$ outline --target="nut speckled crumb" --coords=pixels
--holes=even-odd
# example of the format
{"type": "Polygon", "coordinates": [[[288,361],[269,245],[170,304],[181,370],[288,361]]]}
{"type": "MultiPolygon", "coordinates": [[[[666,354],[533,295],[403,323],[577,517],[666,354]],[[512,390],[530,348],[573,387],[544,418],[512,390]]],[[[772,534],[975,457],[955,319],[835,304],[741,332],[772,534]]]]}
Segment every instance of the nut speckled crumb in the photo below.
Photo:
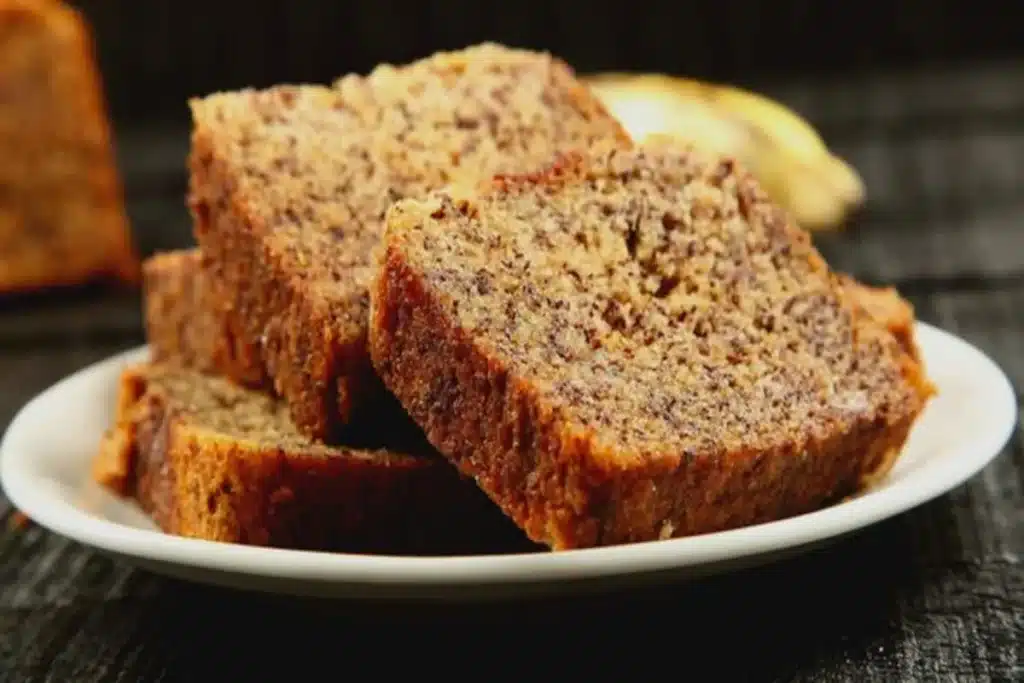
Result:
{"type": "Polygon", "coordinates": [[[216,266],[214,274],[235,296],[249,342],[258,343],[269,375],[292,409],[292,416],[308,435],[325,437],[343,428],[372,396],[373,378],[365,348],[369,285],[385,212],[393,201],[467,178],[521,171],[549,161],[558,149],[582,149],[604,140],[627,146],[629,137],[564,62],[546,54],[485,44],[399,66],[381,65],[370,74],[341,77],[332,87],[288,86],[214,94],[191,102],[194,124],[189,202],[196,217],[196,239],[216,266]]]}
{"type": "Polygon", "coordinates": [[[397,203],[390,211],[381,270],[372,292],[371,355],[383,379],[440,450],[480,484],[534,539],[560,548],[700,533],[808,511],[853,489],[900,446],[925,399],[921,369],[884,325],[865,314],[801,232],[770,202],[750,175],[730,161],[679,148],[594,151],[591,155],[569,155],[545,173],[505,177],[476,189],[465,185],[397,203]]]}
{"type": "Polygon", "coordinates": [[[287,408],[278,399],[184,368],[155,363],[126,368],[121,378],[116,424],[105,435],[95,461],[94,478],[117,494],[134,498],[164,531],[172,534],[228,543],[312,549],[373,552],[436,553],[484,551],[500,547],[522,549],[528,546],[514,528],[470,482],[465,481],[420,438],[413,438],[399,430],[384,430],[362,444],[328,446],[305,438],[288,417],[287,408]]]}

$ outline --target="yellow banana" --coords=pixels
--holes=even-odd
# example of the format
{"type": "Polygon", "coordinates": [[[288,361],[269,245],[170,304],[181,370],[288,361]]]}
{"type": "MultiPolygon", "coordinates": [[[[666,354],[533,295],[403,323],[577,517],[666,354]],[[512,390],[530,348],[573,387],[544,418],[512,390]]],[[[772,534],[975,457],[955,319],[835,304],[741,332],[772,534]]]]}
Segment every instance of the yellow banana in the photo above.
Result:
{"type": "Polygon", "coordinates": [[[636,140],[643,141],[658,135],[684,139],[709,151],[736,157],[757,176],[767,192],[783,205],[802,226],[814,230],[837,229],[851,209],[864,200],[864,186],[857,172],[844,161],[832,154],[821,137],[808,122],[781,104],[758,94],[736,88],[658,74],[603,73],[584,77],[591,88],[636,140]]]}

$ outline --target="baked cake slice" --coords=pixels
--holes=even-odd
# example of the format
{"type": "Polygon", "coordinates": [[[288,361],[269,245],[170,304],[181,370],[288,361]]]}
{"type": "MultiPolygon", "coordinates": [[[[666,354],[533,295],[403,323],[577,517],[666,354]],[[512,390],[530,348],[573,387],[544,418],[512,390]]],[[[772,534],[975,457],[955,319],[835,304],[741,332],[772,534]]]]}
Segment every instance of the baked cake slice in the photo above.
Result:
{"type": "Polygon", "coordinates": [[[143,263],[144,323],[152,361],[186,367],[203,373],[223,376],[238,384],[252,388],[270,390],[272,386],[260,361],[258,348],[248,343],[240,332],[237,316],[232,312],[232,298],[216,290],[216,284],[206,275],[201,252],[197,249],[171,251],[155,254],[143,263]]]}
{"type": "Polygon", "coordinates": [[[752,177],[730,160],[703,156],[694,150],[663,148],[571,154],[544,173],[500,177],[482,187],[454,186],[424,198],[399,201],[389,212],[380,269],[371,291],[370,351],[377,372],[433,443],[536,541],[561,549],[660,539],[728,529],[805,513],[843,497],[891,466],[931,391],[922,369],[879,319],[863,311],[813,247],[809,237],[772,204],[752,177]]]}
{"type": "Polygon", "coordinates": [[[911,304],[900,296],[893,287],[873,287],[859,282],[851,276],[843,274],[841,279],[852,299],[854,306],[861,312],[876,319],[893,334],[909,356],[916,361],[920,361],[920,352],[914,334],[914,310],[911,304]]]}
{"type": "Polygon", "coordinates": [[[524,538],[475,486],[468,482],[424,443],[377,444],[358,447],[328,446],[309,440],[294,427],[282,402],[222,379],[171,365],[145,364],[126,369],[122,374],[115,425],[105,435],[94,463],[94,479],[114,492],[134,499],[162,530],[171,534],[219,542],[301,549],[383,553],[444,554],[528,548],[524,538]]]}
{"type": "Polygon", "coordinates": [[[563,61],[546,54],[485,44],[450,53],[441,53],[405,66],[380,65],[367,76],[349,75],[330,87],[284,85],[267,89],[213,94],[190,102],[194,125],[190,161],[190,205],[194,215],[196,239],[212,265],[213,277],[234,295],[236,309],[248,342],[258,347],[265,369],[303,432],[318,439],[337,436],[363,405],[371,413],[378,391],[366,351],[368,288],[373,270],[372,253],[380,239],[385,211],[391,202],[459,179],[527,169],[548,161],[557,150],[583,149],[602,139],[629,145],[627,134],[563,61]]]}
{"type": "Polygon", "coordinates": [[[0,219],[0,294],[79,284],[105,277],[135,284],[138,276],[138,262],[132,247],[99,74],[96,67],[90,31],[83,17],[71,7],[58,1],[0,0],[0,219]]]}
{"type": "Polygon", "coordinates": [[[120,495],[135,499],[166,533],[224,542],[312,549],[372,552],[441,553],[530,548],[519,532],[472,483],[464,479],[430,447],[402,410],[396,408],[373,416],[345,445],[327,446],[300,435],[281,400],[239,384],[261,385],[250,355],[233,332],[230,309],[210,286],[199,250],[183,250],[153,255],[144,264],[145,320],[151,362],[128,368],[122,373],[115,421],[104,438],[94,464],[95,480],[120,495]]]}
{"type": "MultiPolygon", "coordinates": [[[[237,384],[273,395],[275,389],[260,360],[258,344],[252,344],[243,333],[234,301],[209,274],[209,263],[198,248],[159,252],[143,262],[144,322],[152,362],[185,368],[226,378],[237,384]]],[[[377,377],[373,374],[369,390],[378,394],[373,402],[374,409],[363,411],[358,422],[350,427],[341,441],[376,443],[382,433],[422,438],[421,434],[392,395],[384,390],[377,377]]]]}

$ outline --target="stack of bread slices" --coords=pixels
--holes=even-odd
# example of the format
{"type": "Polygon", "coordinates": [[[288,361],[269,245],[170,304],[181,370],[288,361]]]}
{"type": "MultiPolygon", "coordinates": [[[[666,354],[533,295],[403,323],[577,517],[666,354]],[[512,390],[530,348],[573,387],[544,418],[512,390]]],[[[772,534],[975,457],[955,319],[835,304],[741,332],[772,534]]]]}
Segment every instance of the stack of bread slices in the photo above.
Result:
{"type": "Polygon", "coordinates": [[[94,473],[107,487],[136,500],[165,532],[226,542],[358,552],[456,553],[538,549],[559,550],[683,537],[785,518],[835,503],[885,475],[932,392],[913,340],[913,310],[893,291],[868,288],[830,268],[801,231],[737,163],[674,143],[636,144],[563,60],[544,53],[483,44],[318,85],[291,85],[217,93],[192,101],[189,202],[198,249],[155,255],[143,265],[149,362],[124,370],[116,420],[101,443],[94,473]]]}

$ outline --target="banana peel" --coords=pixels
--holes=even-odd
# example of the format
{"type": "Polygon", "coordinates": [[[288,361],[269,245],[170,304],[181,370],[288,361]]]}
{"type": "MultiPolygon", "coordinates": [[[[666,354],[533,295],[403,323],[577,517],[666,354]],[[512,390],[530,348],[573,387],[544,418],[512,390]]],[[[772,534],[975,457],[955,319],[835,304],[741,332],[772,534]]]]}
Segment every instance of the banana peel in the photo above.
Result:
{"type": "Polygon", "coordinates": [[[733,87],[658,74],[634,74],[609,72],[585,76],[584,81],[638,143],[663,138],[684,140],[706,151],[735,157],[756,176],[768,194],[785,207],[799,224],[811,231],[840,229],[846,216],[864,201],[865,191],[862,179],[848,163],[831,153],[818,132],[805,120],[784,105],[758,94],[733,87]]]}

